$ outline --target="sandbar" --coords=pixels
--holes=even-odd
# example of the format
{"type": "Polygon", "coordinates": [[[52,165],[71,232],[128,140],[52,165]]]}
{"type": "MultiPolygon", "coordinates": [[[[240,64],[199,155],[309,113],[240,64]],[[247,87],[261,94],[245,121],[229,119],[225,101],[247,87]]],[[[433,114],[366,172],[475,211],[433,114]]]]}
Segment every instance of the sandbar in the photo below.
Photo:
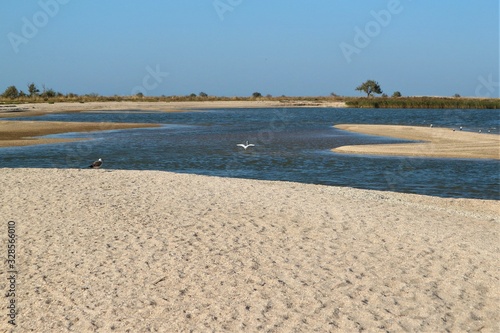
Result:
{"type": "Polygon", "coordinates": [[[0,332],[10,331],[6,309],[13,298],[16,308],[16,332],[353,332],[500,332],[500,238],[498,201],[440,198],[416,195],[284,182],[222,178],[154,171],[47,169],[1,169],[0,214],[1,219],[0,246],[7,258],[8,221],[13,221],[16,238],[14,273],[7,273],[7,260],[0,264],[0,305],[4,310],[0,322],[0,332]],[[15,297],[5,295],[14,285],[15,297]]]}
{"type": "Polygon", "coordinates": [[[445,128],[410,126],[388,125],[350,124],[339,124],[334,128],[365,134],[383,136],[424,142],[415,143],[360,145],[341,146],[333,149],[334,152],[359,154],[388,155],[423,157],[452,158],[495,159],[500,159],[500,136],[495,134],[467,132],[445,128]]]}
{"type": "Polygon", "coordinates": [[[161,125],[155,124],[131,123],[86,122],[75,122],[33,121],[0,121],[0,147],[15,146],[22,146],[66,142],[74,141],[79,139],[44,138],[39,136],[72,132],[85,132],[135,128],[158,127],[161,125]]]}
{"type": "Polygon", "coordinates": [[[152,111],[175,112],[208,109],[235,108],[282,108],[305,107],[330,107],[337,108],[346,107],[345,102],[335,101],[331,101],[287,100],[283,101],[263,100],[246,101],[238,100],[230,101],[189,101],[175,102],[140,102],[126,101],[114,102],[110,101],[106,102],[87,102],[83,103],[73,102],[47,103],[33,103],[4,105],[0,105],[0,118],[28,116],[37,116],[51,113],[116,110],[139,110],[152,111]]]}

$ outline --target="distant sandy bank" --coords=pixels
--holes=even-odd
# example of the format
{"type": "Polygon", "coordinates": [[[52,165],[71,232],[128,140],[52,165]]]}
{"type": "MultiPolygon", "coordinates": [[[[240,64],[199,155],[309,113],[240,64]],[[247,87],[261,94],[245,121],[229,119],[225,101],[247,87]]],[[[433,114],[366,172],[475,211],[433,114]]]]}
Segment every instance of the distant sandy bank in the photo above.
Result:
{"type": "Polygon", "coordinates": [[[41,144],[56,143],[74,141],[69,139],[39,138],[41,136],[52,134],[56,134],[74,132],[86,132],[135,128],[156,127],[160,125],[152,124],[128,123],[114,123],[70,122],[54,122],[32,121],[0,121],[0,147],[13,146],[23,146],[41,144]]]}
{"type": "Polygon", "coordinates": [[[258,100],[254,101],[215,101],[171,102],[131,102],[127,101],[119,102],[100,102],[70,103],[66,102],[50,104],[48,103],[39,103],[0,105],[0,118],[5,117],[35,116],[50,113],[73,112],[104,110],[151,110],[169,112],[178,112],[195,109],[240,108],[276,108],[299,107],[333,107],[335,108],[346,107],[345,102],[311,101],[287,101],[283,102],[275,101],[258,100]]]}
{"type": "Polygon", "coordinates": [[[474,133],[444,128],[436,128],[412,126],[349,124],[343,124],[341,125],[336,125],[335,128],[364,134],[375,135],[418,141],[426,141],[421,143],[389,144],[365,145],[356,145],[344,146],[333,149],[334,152],[345,153],[387,155],[434,157],[461,158],[500,159],[500,135],[481,133],[474,133]]]}

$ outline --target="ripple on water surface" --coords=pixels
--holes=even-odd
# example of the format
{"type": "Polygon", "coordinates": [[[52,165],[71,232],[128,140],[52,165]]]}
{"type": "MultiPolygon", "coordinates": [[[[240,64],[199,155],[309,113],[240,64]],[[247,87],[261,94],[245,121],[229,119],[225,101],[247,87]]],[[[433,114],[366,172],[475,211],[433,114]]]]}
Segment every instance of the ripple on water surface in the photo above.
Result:
{"type": "Polygon", "coordinates": [[[232,109],[174,113],[152,112],[104,112],[57,114],[18,120],[139,122],[164,124],[159,128],[133,129],[86,133],[72,133],[54,136],[74,138],[85,137],[86,141],[26,147],[0,148],[0,167],[39,167],[76,168],[88,166],[89,162],[101,157],[107,169],[161,170],[219,176],[271,180],[279,180],[424,194],[437,196],[500,199],[500,162],[495,160],[434,159],[424,158],[365,156],[332,153],[329,149],[343,145],[406,142],[401,140],[350,133],[333,128],[334,123],[369,123],[428,126],[431,122],[434,126],[457,128],[474,131],[489,129],[498,134],[500,114],[498,110],[404,110],[301,108],[295,109],[232,109]],[[257,145],[245,151],[235,145],[248,140],[257,145]]]}

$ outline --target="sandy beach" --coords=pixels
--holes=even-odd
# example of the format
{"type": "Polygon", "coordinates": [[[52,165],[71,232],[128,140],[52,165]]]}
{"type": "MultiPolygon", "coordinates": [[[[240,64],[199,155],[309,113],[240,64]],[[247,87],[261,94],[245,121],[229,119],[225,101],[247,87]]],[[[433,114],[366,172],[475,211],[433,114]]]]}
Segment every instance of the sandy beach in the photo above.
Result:
{"type": "Polygon", "coordinates": [[[79,103],[75,102],[48,103],[33,103],[4,105],[0,105],[0,118],[27,116],[36,116],[51,113],[92,111],[133,110],[157,111],[170,112],[179,112],[199,109],[242,108],[261,108],[324,107],[332,107],[336,108],[347,107],[344,102],[313,101],[289,100],[282,102],[278,101],[262,100],[257,100],[253,101],[203,101],[181,102],[134,102],[130,101],[112,102],[91,102],[79,103]]]}
{"type": "Polygon", "coordinates": [[[499,230],[500,213],[497,201],[439,198],[416,195],[292,183],[222,178],[152,171],[25,169],[1,169],[0,213],[2,228],[0,243],[7,255],[8,229],[16,234],[14,285],[5,260],[0,271],[0,289],[5,293],[14,286],[16,297],[2,297],[0,332],[11,331],[7,307],[14,298],[18,332],[500,332],[499,230]]]}
{"type": "Polygon", "coordinates": [[[113,123],[73,122],[55,122],[33,121],[0,121],[0,147],[15,146],[23,146],[39,144],[59,143],[64,142],[74,141],[78,139],[43,138],[39,136],[72,132],[84,132],[99,131],[134,128],[157,127],[160,125],[152,124],[124,123],[113,123]]]}
{"type": "Polygon", "coordinates": [[[436,128],[412,126],[380,125],[354,124],[341,124],[334,127],[344,130],[365,134],[391,137],[409,140],[423,141],[419,143],[363,145],[344,146],[333,149],[334,152],[345,153],[406,156],[423,157],[469,158],[500,159],[500,135],[484,133],[475,133],[450,129],[451,128],[436,128]]]}

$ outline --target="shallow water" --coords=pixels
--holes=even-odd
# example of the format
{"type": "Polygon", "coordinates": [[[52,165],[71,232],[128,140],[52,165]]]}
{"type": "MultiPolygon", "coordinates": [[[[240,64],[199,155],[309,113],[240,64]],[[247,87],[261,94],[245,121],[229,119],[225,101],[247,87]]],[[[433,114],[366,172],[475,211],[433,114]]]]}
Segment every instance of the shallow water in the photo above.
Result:
{"type": "Polygon", "coordinates": [[[106,169],[162,170],[228,177],[291,181],[413,193],[449,197],[500,199],[500,160],[478,160],[367,156],[332,153],[329,149],[344,145],[397,142],[406,142],[401,140],[350,133],[333,128],[333,124],[350,123],[393,124],[460,128],[476,132],[480,129],[487,135],[499,135],[500,115],[499,110],[413,110],[296,108],[290,109],[234,109],[199,111],[179,113],[147,112],[97,112],[47,115],[42,117],[22,118],[18,120],[143,122],[164,124],[161,128],[139,129],[57,135],[52,137],[84,137],[91,140],[77,142],[26,147],[0,148],[0,167],[40,167],[75,168],[86,167],[97,158],[103,158],[106,169]],[[248,141],[257,145],[245,151],[235,144],[248,141]]]}

